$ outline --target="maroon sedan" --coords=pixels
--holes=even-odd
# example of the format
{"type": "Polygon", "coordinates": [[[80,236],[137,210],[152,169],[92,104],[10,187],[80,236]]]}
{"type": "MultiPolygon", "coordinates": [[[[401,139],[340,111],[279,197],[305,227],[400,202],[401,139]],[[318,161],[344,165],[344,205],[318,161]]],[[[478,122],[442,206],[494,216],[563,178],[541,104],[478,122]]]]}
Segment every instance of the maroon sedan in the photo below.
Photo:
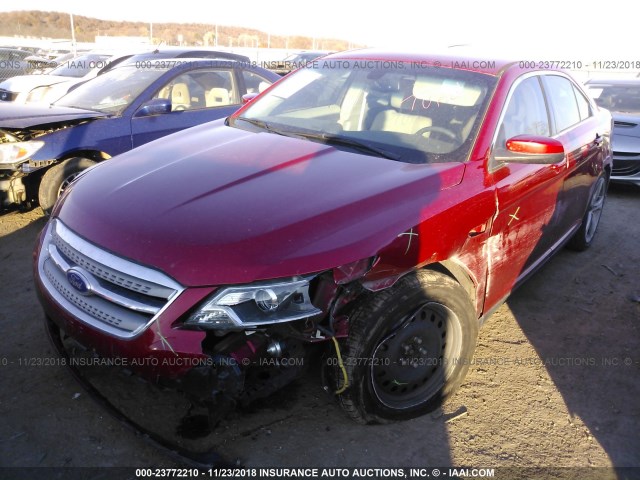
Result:
{"type": "Polygon", "coordinates": [[[592,244],[602,210],[611,167],[611,115],[597,106],[571,77],[560,71],[521,69],[517,63],[364,50],[331,55],[308,65],[279,82],[228,119],[199,126],[140,147],[93,168],[64,192],[40,238],[35,253],[35,280],[53,339],[70,337],[104,357],[119,359],[147,378],[179,388],[208,403],[213,416],[222,416],[229,407],[268,395],[298,376],[309,353],[324,347],[325,383],[339,398],[348,415],[359,422],[380,422],[411,418],[434,409],[462,383],[474,353],[479,326],[516,287],[565,243],[581,251],[592,244]]]}

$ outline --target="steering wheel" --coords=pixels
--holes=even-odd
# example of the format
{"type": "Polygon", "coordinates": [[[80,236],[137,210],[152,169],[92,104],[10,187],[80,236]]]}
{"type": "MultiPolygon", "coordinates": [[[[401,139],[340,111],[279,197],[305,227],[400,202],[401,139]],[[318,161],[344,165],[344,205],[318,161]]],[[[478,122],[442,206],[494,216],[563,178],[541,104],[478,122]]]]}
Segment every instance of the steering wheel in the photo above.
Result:
{"type": "Polygon", "coordinates": [[[183,105],[179,105],[174,108],[173,107],[173,111],[182,111],[186,110],[185,106],[183,105]]]}
{"type": "Polygon", "coordinates": [[[428,132],[435,132],[440,133],[452,139],[452,140],[459,141],[458,135],[454,132],[444,127],[436,126],[427,126],[420,129],[416,132],[416,135],[423,135],[428,132]]]}

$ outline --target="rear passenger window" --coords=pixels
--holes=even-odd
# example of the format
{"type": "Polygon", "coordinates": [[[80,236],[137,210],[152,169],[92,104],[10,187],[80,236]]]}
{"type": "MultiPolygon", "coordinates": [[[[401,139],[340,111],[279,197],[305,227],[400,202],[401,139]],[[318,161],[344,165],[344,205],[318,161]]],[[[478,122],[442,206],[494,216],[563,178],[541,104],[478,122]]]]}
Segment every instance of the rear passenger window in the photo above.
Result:
{"type": "Polygon", "coordinates": [[[574,91],[576,98],[580,115],[580,120],[584,120],[591,116],[592,114],[590,105],[588,101],[579,89],[573,84],[574,91]]]}
{"type": "Polygon", "coordinates": [[[555,75],[542,76],[546,93],[551,105],[551,110],[555,123],[555,134],[569,128],[581,121],[581,116],[573,85],[567,78],[555,75]]]}

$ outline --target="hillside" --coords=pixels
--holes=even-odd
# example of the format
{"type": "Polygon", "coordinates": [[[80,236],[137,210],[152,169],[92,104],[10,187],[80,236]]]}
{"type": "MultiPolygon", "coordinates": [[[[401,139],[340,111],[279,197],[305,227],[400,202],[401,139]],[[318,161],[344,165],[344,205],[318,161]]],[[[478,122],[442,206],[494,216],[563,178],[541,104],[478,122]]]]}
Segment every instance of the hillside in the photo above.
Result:
{"type": "MultiPolygon", "coordinates": [[[[315,39],[315,46],[312,37],[296,36],[287,37],[271,35],[269,41],[267,33],[258,30],[234,26],[218,25],[218,45],[230,46],[265,47],[269,44],[271,48],[339,50],[347,49],[350,45],[348,41],[336,39],[315,39]]],[[[45,38],[70,38],[70,19],[68,13],[33,11],[2,12],[2,23],[0,27],[0,36],[15,36],[45,38]]],[[[93,42],[96,36],[128,36],[149,37],[149,24],[142,22],[112,21],[74,15],[75,36],[77,42],[93,42]]],[[[153,42],[157,44],[163,42],[168,45],[179,45],[179,34],[183,45],[213,45],[215,36],[215,26],[211,24],[187,23],[153,23],[153,42]]]]}

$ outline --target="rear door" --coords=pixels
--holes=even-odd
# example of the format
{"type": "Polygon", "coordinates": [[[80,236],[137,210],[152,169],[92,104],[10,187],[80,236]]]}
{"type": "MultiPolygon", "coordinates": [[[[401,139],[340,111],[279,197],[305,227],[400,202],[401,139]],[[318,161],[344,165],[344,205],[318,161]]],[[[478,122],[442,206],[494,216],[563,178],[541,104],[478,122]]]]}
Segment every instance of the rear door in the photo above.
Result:
{"type": "Polygon", "coordinates": [[[553,135],[565,145],[567,167],[564,179],[562,194],[558,198],[555,211],[560,235],[568,236],[581,220],[585,212],[590,196],[591,188],[601,170],[605,155],[604,136],[607,132],[598,130],[599,122],[595,115],[592,103],[574,82],[561,74],[547,74],[542,77],[543,86],[550,106],[553,135]]]}

